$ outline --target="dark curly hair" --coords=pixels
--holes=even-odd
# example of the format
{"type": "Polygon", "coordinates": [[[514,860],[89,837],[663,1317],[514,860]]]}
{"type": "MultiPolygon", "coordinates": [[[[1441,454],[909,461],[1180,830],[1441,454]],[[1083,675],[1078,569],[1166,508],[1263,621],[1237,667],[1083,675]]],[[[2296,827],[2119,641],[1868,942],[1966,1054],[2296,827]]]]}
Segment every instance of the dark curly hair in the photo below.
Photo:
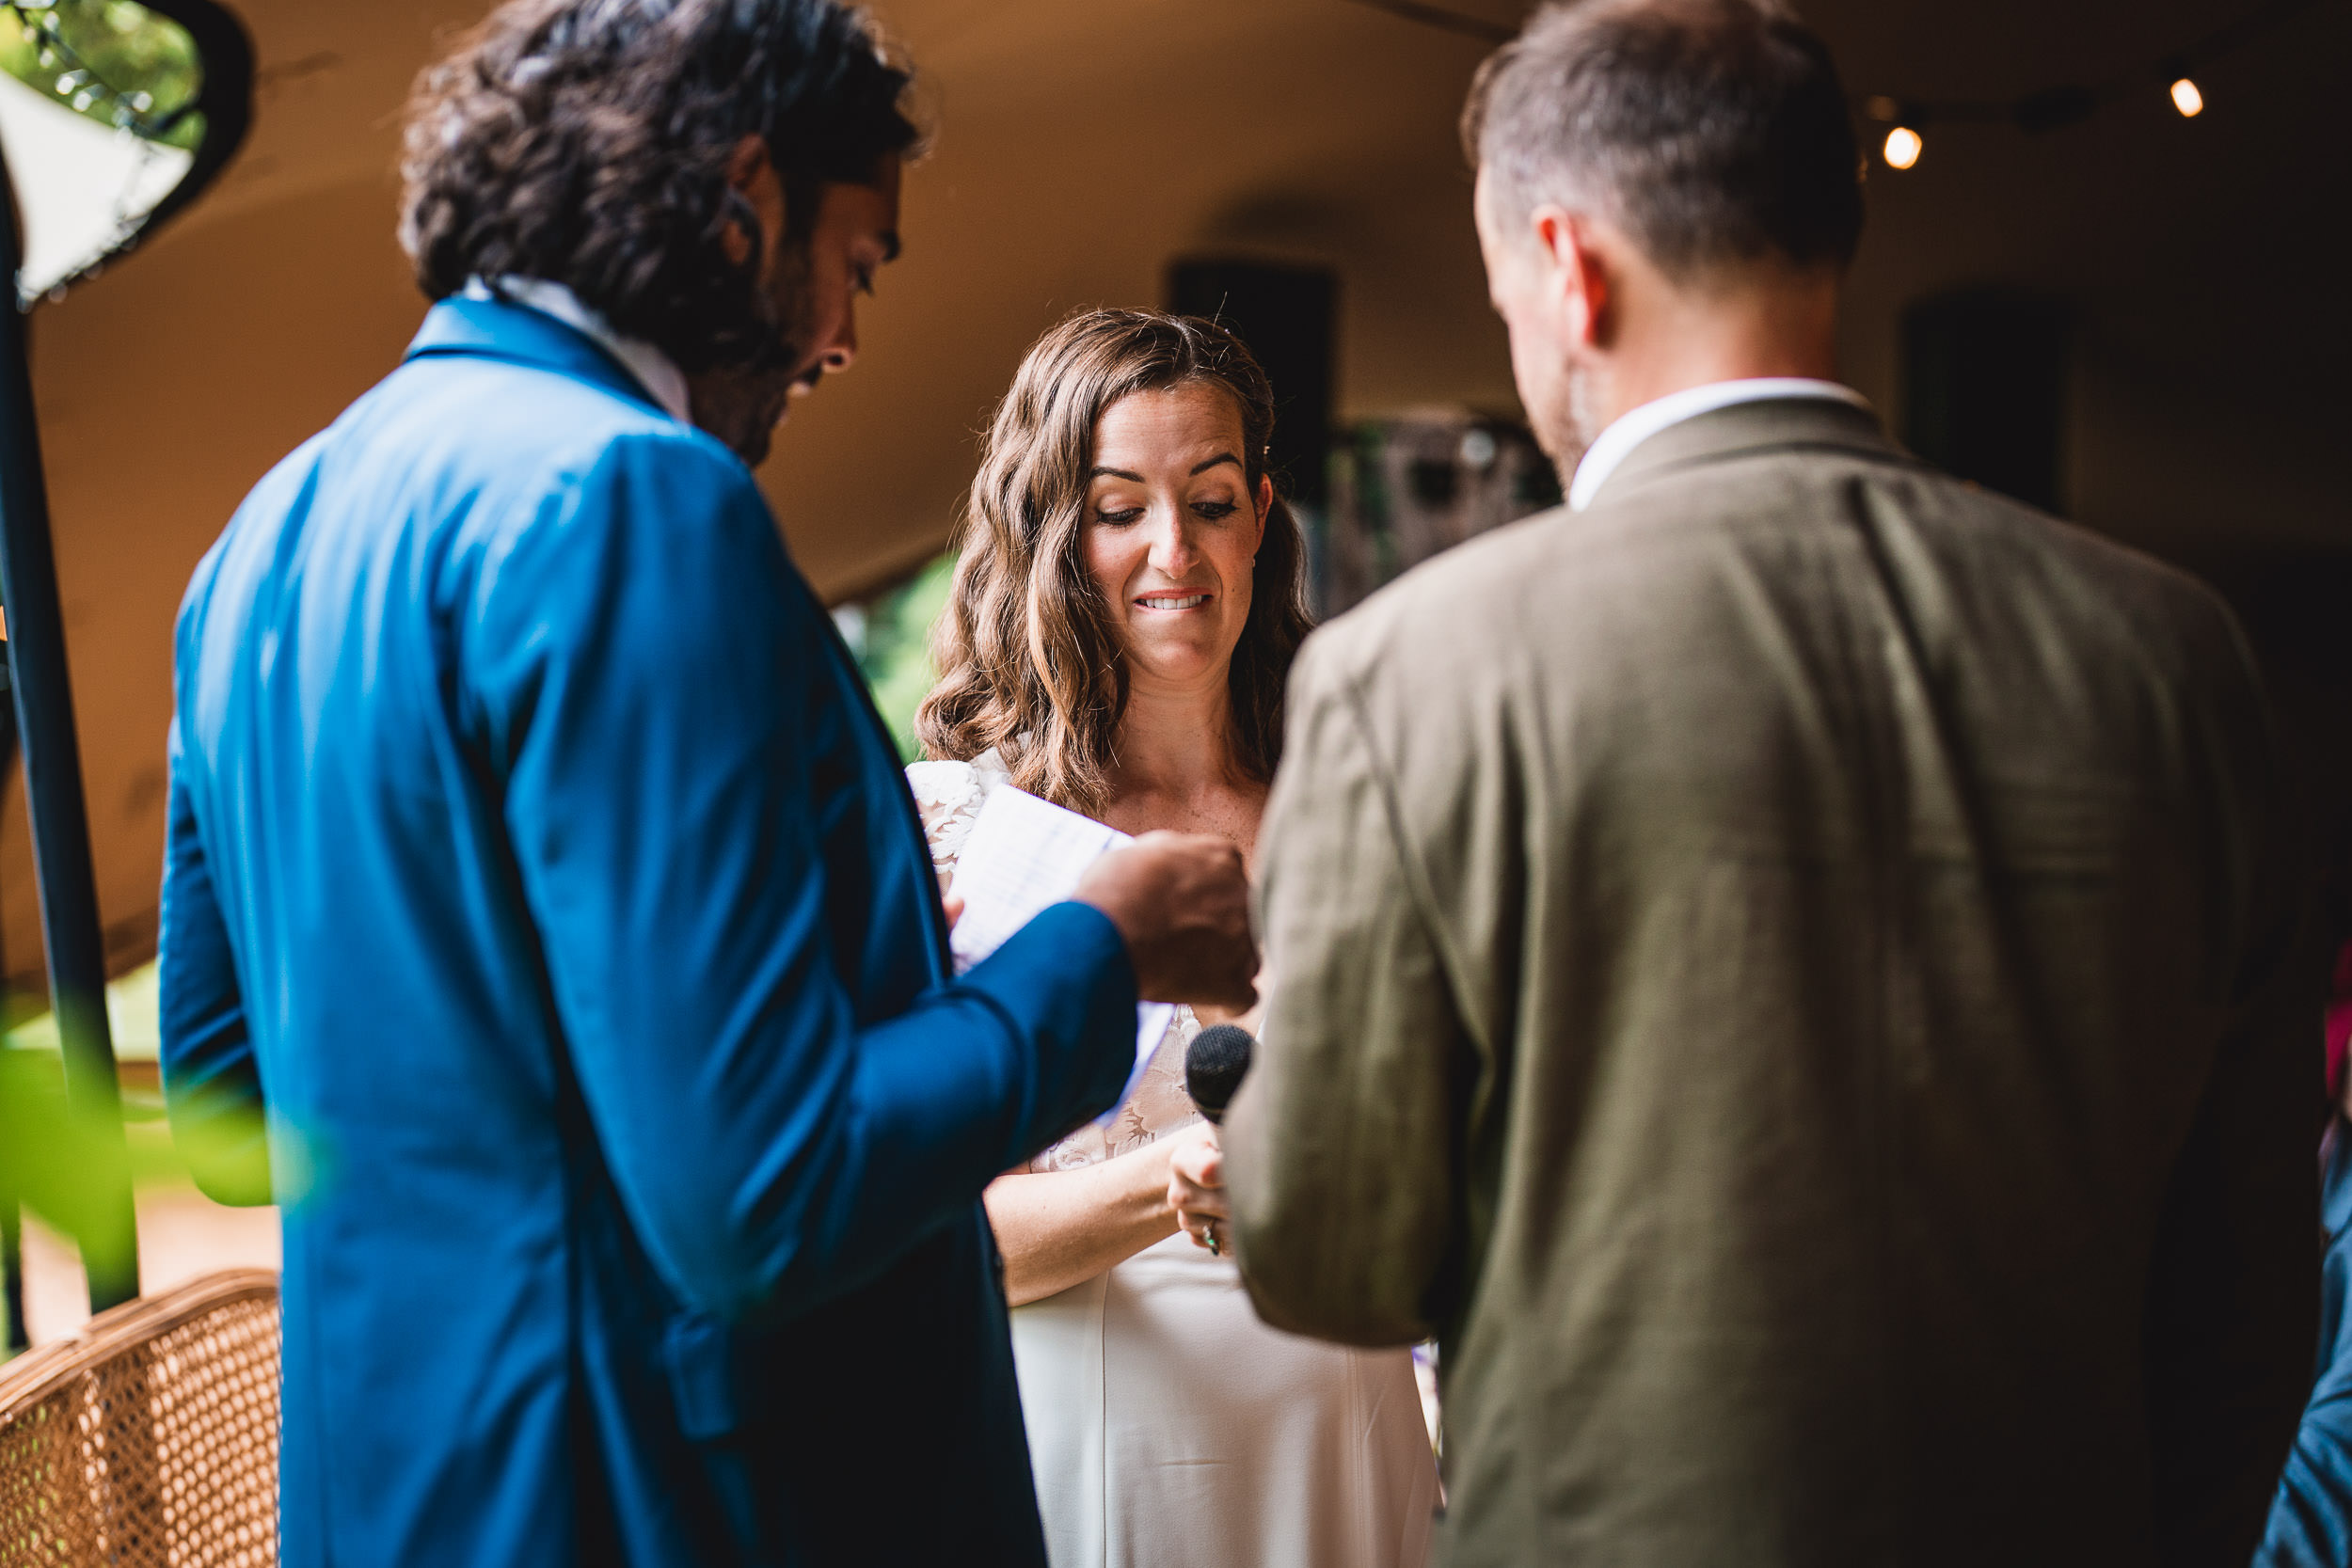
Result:
{"type": "MultiPolygon", "coordinates": [[[[1266,467],[1275,401],[1265,373],[1235,335],[1212,321],[1135,309],[1091,309],[1067,317],[1032,346],[996,411],[959,534],[960,553],[949,604],[933,635],[933,657],[942,678],[918,709],[916,733],[930,757],[966,760],[996,749],[1018,786],[1082,813],[1102,810],[1130,686],[1112,615],[1084,564],[1085,512],[1098,421],[1112,404],[1136,392],[1212,385],[1232,399],[1243,429],[1245,471],[1253,500],[1266,467]]],[[[1235,761],[1250,779],[1270,781],[1281,750],[1285,685],[1294,655],[1311,626],[1305,603],[1305,545],[1295,516],[1278,492],[1264,520],[1248,611],[1228,673],[1235,761]]]]}
{"type": "Polygon", "coordinates": [[[786,191],[788,238],[805,239],[824,182],[873,182],[884,159],[917,148],[919,130],[902,106],[912,71],[887,59],[866,17],[835,0],[510,0],[420,75],[407,106],[402,170],[405,187],[399,235],[423,293],[436,301],[462,290],[469,278],[517,275],[562,283],[622,334],[654,343],[687,372],[773,360],[785,328],[758,294],[757,223],[726,179],[730,157],[746,135],[762,136],[786,191]],[[738,264],[722,248],[729,218],[755,239],[753,256],[738,264]]]}

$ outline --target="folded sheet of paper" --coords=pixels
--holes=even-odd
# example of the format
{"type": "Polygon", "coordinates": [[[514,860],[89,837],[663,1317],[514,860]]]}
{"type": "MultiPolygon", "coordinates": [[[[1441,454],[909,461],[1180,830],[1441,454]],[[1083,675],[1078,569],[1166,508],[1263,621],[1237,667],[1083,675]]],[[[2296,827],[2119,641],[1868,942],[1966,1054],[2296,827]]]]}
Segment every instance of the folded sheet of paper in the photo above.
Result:
{"type": "MultiPolygon", "coordinates": [[[[949,942],[959,975],[992,953],[1042,910],[1070,896],[1086,870],[1101,855],[1130,841],[1130,836],[1007,784],[990,793],[961,847],[949,894],[965,905],[949,942]]],[[[1174,1017],[1171,1005],[1145,1002],[1138,1006],[1135,1060],[1119,1101],[1097,1121],[1105,1124],[1131,1095],[1174,1017]]]]}

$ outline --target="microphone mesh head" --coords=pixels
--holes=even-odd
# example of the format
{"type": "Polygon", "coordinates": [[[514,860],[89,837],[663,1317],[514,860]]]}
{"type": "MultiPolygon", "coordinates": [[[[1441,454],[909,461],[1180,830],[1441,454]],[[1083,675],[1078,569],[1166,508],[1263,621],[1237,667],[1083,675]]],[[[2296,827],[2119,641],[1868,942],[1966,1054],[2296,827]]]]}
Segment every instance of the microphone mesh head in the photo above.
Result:
{"type": "Polygon", "coordinates": [[[1186,1049],[1185,1064],[1186,1088],[1194,1102],[1211,1122],[1219,1122],[1249,1068],[1255,1042],[1248,1032],[1232,1024],[1220,1024],[1202,1029],[1186,1049]]]}

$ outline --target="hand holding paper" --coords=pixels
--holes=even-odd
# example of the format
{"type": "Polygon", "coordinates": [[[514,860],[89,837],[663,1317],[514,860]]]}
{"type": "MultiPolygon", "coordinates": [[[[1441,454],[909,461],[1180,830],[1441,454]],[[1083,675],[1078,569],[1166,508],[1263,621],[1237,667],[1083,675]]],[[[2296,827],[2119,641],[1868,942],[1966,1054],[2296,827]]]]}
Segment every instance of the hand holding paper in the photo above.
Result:
{"type": "Polygon", "coordinates": [[[1219,839],[1158,832],[1136,839],[1015,788],[993,791],[962,846],[949,895],[964,906],[949,941],[959,974],[979,961],[1050,904],[1073,897],[1100,909],[1121,932],[1146,1004],[1138,1009],[1137,1072],[1166,1032],[1175,1002],[1245,1007],[1254,997],[1255,947],[1249,933],[1246,878],[1240,854],[1219,839]]]}
{"type": "Polygon", "coordinates": [[[1234,1011],[1255,1005],[1259,954],[1251,931],[1248,879],[1243,857],[1230,843],[1211,836],[1155,832],[1133,840],[1126,847],[1095,863],[1071,896],[1100,908],[1122,930],[1143,997],[1234,1011]]]}

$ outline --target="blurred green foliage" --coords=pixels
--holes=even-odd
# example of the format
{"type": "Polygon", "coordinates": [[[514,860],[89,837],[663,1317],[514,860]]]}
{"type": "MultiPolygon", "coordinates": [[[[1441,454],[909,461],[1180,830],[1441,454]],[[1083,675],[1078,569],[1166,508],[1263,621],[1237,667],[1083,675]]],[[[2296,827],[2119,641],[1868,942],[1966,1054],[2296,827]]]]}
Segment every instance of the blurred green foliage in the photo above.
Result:
{"type": "Polygon", "coordinates": [[[864,605],[864,635],[856,650],[859,664],[876,704],[892,733],[903,763],[920,760],[923,754],[913,729],[916,709],[939,678],[929,653],[930,632],[947,603],[955,562],[953,554],[940,556],[905,584],[864,605]]]}
{"type": "MultiPolygon", "coordinates": [[[[135,1239],[120,1233],[120,1214],[103,1195],[119,1193],[126,1157],[130,1182],[137,1189],[199,1187],[225,1201],[255,1203],[270,1201],[267,1143],[258,1116],[221,1115],[193,1132],[195,1146],[173,1135],[152,1077],[160,1038],[156,966],[151,963],[109,983],[107,1000],[115,1054],[122,1065],[123,1142],[74,1116],[65,1096],[56,1022],[46,1010],[17,1023],[0,1037],[0,1206],[21,1204],[47,1227],[95,1256],[121,1258],[135,1239]]],[[[299,1188],[309,1180],[310,1149],[281,1128],[278,1132],[282,1166],[299,1188]]]]}
{"type": "MultiPolygon", "coordinates": [[[[75,67],[41,35],[44,25],[99,82],[128,97],[143,120],[152,123],[196,98],[201,80],[201,65],[193,40],[179,24],[130,0],[51,0],[47,3],[0,6],[0,70],[102,124],[116,126],[118,103],[69,74],[75,67]]],[[[192,151],[201,137],[201,117],[187,116],[158,140],[192,151]]]]}
{"type": "MultiPolygon", "coordinates": [[[[300,1196],[315,1179],[316,1143],[284,1123],[267,1129],[261,1114],[224,1102],[199,1103],[202,1114],[186,1118],[176,1132],[167,1125],[156,1067],[160,1056],[159,969],[152,961],[108,983],[106,996],[113,1053],[122,1068],[120,1097],[130,1141],[134,1181],[141,1185],[194,1183],[221,1202],[247,1205],[272,1201],[271,1148],[274,1141],[278,1158],[275,1180],[300,1196]]],[[[0,1044],[24,1056],[45,1059],[55,1072],[60,1044],[54,1015],[45,1011],[10,1028],[0,1044]]]]}
{"type": "Polygon", "coordinates": [[[27,1212],[73,1242],[85,1259],[114,1269],[128,1263],[135,1248],[135,1237],[119,1199],[127,1176],[125,1148],[115,1127],[77,1112],[69,1101],[57,1055],[48,1053],[0,1048],[0,1202],[9,1212],[27,1212]]]}

